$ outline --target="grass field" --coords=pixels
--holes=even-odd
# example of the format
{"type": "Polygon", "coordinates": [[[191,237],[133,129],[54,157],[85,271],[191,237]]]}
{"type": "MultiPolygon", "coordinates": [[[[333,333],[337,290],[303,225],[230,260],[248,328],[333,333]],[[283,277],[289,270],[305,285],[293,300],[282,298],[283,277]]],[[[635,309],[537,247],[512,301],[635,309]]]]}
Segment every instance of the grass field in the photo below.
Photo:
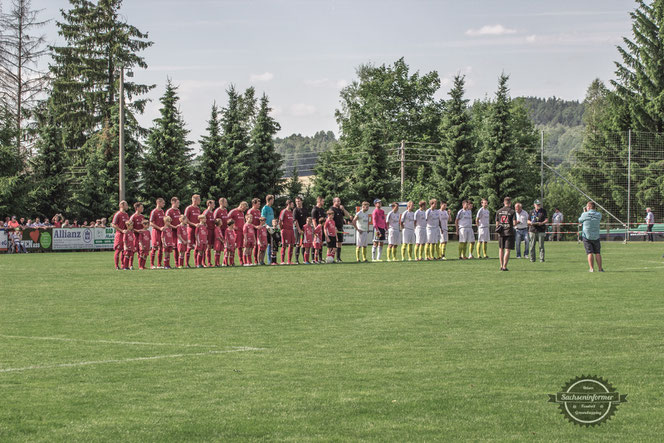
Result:
{"type": "MultiPolygon", "coordinates": [[[[582,246],[572,243],[547,243],[546,263],[511,260],[509,273],[498,272],[498,259],[425,263],[345,264],[314,266],[115,272],[111,253],[80,253],[1,255],[0,350],[0,441],[170,441],[269,440],[290,441],[573,440],[661,441],[664,430],[664,274],[663,245],[603,243],[606,274],[588,274],[582,246]],[[572,377],[591,374],[606,378],[629,399],[609,422],[592,429],[572,425],[547,398],[572,377]]],[[[350,261],[354,248],[345,248],[345,260],[350,261]]],[[[496,258],[496,244],[490,244],[489,254],[496,258]]]]}

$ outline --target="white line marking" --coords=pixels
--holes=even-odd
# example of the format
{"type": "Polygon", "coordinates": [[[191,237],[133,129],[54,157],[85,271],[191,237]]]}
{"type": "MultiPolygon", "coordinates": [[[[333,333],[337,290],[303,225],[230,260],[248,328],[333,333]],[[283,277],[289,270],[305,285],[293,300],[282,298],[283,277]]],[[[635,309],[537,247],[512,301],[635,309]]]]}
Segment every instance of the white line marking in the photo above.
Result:
{"type": "Polygon", "coordinates": [[[7,338],[25,339],[34,340],[46,340],[59,341],[72,342],[95,343],[109,344],[128,345],[164,346],[183,347],[198,347],[215,348],[219,346],[215,345],[195,344],[164,343],[143,342],[135,341],[98,340],[93,340],[69,338],[55,337],[24,336],[0,334],[0,337],[7,338]]]}
{"type": "Polygon", "coordinates": [[[261,351],[265,348],[239,347],[231,350],[210,351],[206,352],[162,355],[147,357],[142,357],[123,359],[115,359],[92,361],[87,361],[70,363],[66,363],[50,365],[38,365],[19,368],[12,368],[0,369],[0,373],[18,372],[32,370],[65,368],[81,366],[116,363],[122,363],[140,361],[146,361],[164,359],[200,356],[238,352],[257,351],[261,351]]]}

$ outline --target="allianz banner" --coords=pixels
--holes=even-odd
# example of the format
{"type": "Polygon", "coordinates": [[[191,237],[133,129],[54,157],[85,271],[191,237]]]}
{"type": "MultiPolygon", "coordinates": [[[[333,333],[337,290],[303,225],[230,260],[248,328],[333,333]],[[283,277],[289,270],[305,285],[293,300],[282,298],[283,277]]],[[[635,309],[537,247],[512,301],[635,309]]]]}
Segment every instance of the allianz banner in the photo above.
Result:
{"type": "Polygon", "coordinates": [[[74,250],[97,249],[113,249],[114,232],[113,228],[53,228],[52,245],[52,250],[74,250]]]}

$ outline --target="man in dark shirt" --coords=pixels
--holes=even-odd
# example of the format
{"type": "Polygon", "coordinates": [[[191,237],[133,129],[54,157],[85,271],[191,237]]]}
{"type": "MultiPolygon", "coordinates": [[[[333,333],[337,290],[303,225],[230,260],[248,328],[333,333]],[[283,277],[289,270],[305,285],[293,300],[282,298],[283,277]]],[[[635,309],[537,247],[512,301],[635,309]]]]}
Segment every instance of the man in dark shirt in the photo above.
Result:
{"type": "Polygon", "coordinates": [[[295,236],[296,234],[296,239],[295,256],[296,264],[299,264],[299,259],[301,244],[301,240],[303,229],[307,219],[307,211],[303,207],[303,199],[299,196],[295,198],[295,202],[296,206],[293,211],[293,216],[295,223],[296,229],[295,236]]]}
{"type": "Polygon", "coordinates": [[[347,212],[343,206],[339,197],[335,197],[333,200],[333,206],[329,209],[334,212],[334,220],[337,231],[336,254],[337,258],[337,262],[341,262],[341,245],[342,247],[344,232],[343,234],[344,222],[344,218],[351,218],[351,214],[347,212]]]}
{"type": "Polygon", "coordinates": [[[511,204],[511,197],[504,197],[504,206],[496,212],[496,223],[499,236],[499,249],[500,271],[508,271],[507,265],[509,260],[510,253],[515,247],[515,225],[517,224],[516,213],[511,204]]]}
{"type": "Polygon", "coordinates": [[[535,248],[535,244],[539,241],[540,262],[544,262],[545,256],[544,240],[545,240],[548,219],[546,210],[542,206],[540,200],[534,200],[534,209],[530,212],[528,221],[529,229],[530,259],[531,262],[535,262],[536,257],[535,248]]]}
{"type": "Polygon", "coordinates": [[[322,196],[318,196],[316,205],[311,212],[311,216],[313,221],[314,227],[318,225],[321,218],[323,219],[323,223],[324,225],[324,220],[327,216],[326,211],[324,208],[324,199],[322,196]]]}

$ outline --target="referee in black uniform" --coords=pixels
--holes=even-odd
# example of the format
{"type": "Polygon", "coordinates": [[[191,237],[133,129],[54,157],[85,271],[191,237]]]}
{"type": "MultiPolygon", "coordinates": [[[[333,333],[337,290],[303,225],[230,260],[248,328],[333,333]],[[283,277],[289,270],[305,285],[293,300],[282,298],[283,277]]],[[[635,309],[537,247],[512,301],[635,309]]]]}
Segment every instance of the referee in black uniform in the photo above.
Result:
{"type": "Polygon", "coordinates": [[[334,218],[335,224],[337,231],[337,244],[336,246],[337,262],[341,262],[341,247],[343,243],[343,239],[344,235],[343,231],[344,227],[344,219],[347,218],[351,219],[351,215],[347,212],[343,206],[339,197],[335,197],[333,200],[333,206],[329,209],[334,212],[334,218]]]}
{"type": "Polygon", "coordinates": [[[296,264],[299,264],[299,258],[301,247],[301,239],[303,232],[303,228],[306,223],[307,216],[307,212],[303,207],[303,202],[302,198],[298,196],[295,199],[296,206],[293,211],[293,215],[296,227],[296,237],[295,256],[296,264]]]}

